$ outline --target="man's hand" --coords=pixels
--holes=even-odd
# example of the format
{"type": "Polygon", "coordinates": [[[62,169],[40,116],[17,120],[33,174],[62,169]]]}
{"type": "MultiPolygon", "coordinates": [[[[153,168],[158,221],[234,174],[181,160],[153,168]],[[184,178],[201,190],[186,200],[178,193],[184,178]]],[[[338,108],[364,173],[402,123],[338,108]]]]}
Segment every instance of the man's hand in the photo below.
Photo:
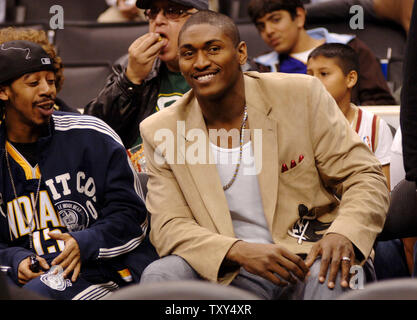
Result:
{"type": "Polygon", "coordinates": [[[53,239],[64,241],[65,245],[65,249],[52,261],[51,265],[60,265],[64,270],[63,275],[65,279],[72,271],[73,273],[71,280],[73,282],[75,282],[80,272],[81,267],[81,263],[80,250],[77,242],[70,234],[66,233],[61,233],[51,232],[47,234],[53,239]]]}
{"type": "Polygon", "coordinates": [[[24,284],[25,284],[31,280],[43,274],[45,272],[42,270],[47,270],[50,268],[48,264],[45,259],[38,256],[36,256],[36,257],[39,262],[41,269],[40,271],[36,273],[32,271],[31,271],[30,267],[31,263],[30,257],[28,257],[20,262],[19,266],[18,267],[18,279],[19,283],[24,284]]]}
{"type": "Polygon", "coordinates": [[[262,244],[250,243],[242,241],[237,241],[230,249],[226,256],[226,260],[237,263],[249,272],[260,276],[270,281],[279,286],[286,286],[288,283],[282,280],[283,279],[294,284],[297,282],[295,275],[299,280],[303,281],[308,271],[308,269],[303,260],[298,256],[284,248],[276,244],[262,244]],[[276,276],[279,275],[282,279],[276,276]]]}
{"type": "Polygon", "coordinates": [[[341,267],[341,287],[347,288],[349,285],[350,268],[355,259],[354,249],[350,240],[339,234],[327,234],[313,246],[305,261],[306,265],[310,268],[314,262],[317,256],[321,256],[321,262],[319,274],[319,281],[324,284],[329,266],[330,266],[330,270],[328,283],[328,287],[332,290],[335,286],[336,276],[341,267]],[[348,257],[350,261],[346,259],[342,261],[342,257],[348,257]]]}
{"type": "Polygon", "coordinates": [[[157,33],[147,33],[134,41],[130,46],[128,50],[129,56],[127,68],[126,75],[130,81],[136,84],[141,84],[143,80],[147,77],[151,70],[154,62],[161,50],[167,43],[167,38],[160,38],[160,35],[157,33]]]}

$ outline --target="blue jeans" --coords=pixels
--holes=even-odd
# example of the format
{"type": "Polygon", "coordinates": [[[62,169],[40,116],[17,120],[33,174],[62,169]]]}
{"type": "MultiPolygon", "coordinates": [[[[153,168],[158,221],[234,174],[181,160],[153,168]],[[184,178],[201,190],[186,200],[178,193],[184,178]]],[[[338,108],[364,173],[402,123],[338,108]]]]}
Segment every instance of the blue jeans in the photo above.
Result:
{"type": "MultiPolygon", "coordinates": [[[[340,271],[337,276],[335,288],[330,290],[327,286],[327,279],[322,285],[318,280],[318,276],[320,269],[320,259],[317,259],[310,269],[311,275],[303,282],[298,281],[296,285],[291,284],[285,287],[280,287],[265,279],[259,276],[252,274],[241,268],[240,272],[230,285],[234,286],[253,293],[263,299],[270,300],[282,299],[289,300],[330,300],[335,299],[348,290],[340,286],[340,271]]],[[[198,274],[185,260],[178,256],[170,255],[151,263],[144,271],[141,278],[141,283],[146,283],[170,281],[199,280],[203,280],[198,274]]]]}

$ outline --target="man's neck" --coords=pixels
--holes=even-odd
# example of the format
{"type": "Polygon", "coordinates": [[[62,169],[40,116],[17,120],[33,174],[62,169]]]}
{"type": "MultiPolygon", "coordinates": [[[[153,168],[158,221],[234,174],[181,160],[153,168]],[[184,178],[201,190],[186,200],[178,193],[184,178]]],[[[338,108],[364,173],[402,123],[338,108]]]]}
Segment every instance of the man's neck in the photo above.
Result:
{"type": "Polygon", "coordinates": [[[7,116],[5,121],[6,127],[7,139],[12,142],[21,143],[33,143],[37,141],[41,135],[42,131],[41,127],[37,128],[33,128],[25,125],[17,126],[16,125],[16,124],[11,121],[7,121],[7,116]]]}
{"type": "MultiPolygon", "coordinates": [[[[249,122],[246,118],[244,122],[245,106],[245,99],[244,90],[241,90],[240,95],[232,94],[234,95],[229,94],[226,98],[208,102],[199,100],[200,105],[205,121],[209,133],[210,141],[219,147],[224,148],[234,148],[239,147],[239,144],[242,138],[242,127],[245,122],[245,128],[249,129],[249,122]]],[[[243,136],[244,144],[248,141],[251,135],[247,134],[243,136]]]]}
{"type": "Polygon", "coordinates": [[[244,89],[240,93],[232,94],[227,95],[227,96],[217,100],[202,100],[197,97],[208,129],[224,129],[228,130],[235,129],[240,129],[242,119],[244,111],[245,101],[244,89]]]}
{"type": "Polygon", "coordinates": [[[296,44],[291,51],[290,54],[297,53],[305,52],[306,51],[311,50],[325,43],[325,39],[315,39],[308,35],[307,31],[304,29],[300,31],[299,36],[299,37],[296,44]]]}

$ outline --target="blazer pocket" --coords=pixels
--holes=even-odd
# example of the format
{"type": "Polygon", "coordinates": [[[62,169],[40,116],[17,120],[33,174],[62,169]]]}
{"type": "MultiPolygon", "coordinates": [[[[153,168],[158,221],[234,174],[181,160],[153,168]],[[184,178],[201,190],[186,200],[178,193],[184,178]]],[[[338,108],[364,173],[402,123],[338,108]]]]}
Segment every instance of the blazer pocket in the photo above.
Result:
{"type": "Polygon", "coordinates": [[[285,194],[298,194],[307,192],[308,193],[312,190],[319,190],[319,178],[317,170],[315,166],[314,160],[309,160],[305,158],[299,163],[294,167],[287,171],[279,173],[279,182],[282,187],[281,192],[285,190],[285,194]]]}
{"type": "Polygon", "coordinates": [[[307,163],[309,162],[305,157],[301,162],[297,163],[295,167],[291,168],[284,172],[280,171],[280,177],[295,177],[300,175],[303,174],[308,166],[307,163]]]}

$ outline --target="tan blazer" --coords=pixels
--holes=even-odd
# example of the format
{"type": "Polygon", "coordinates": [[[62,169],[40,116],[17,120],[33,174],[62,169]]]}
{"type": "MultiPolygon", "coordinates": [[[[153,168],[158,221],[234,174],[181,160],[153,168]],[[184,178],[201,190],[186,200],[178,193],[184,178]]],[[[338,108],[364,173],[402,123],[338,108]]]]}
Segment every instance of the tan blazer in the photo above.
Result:
{"type": "MultiPolygon", "coordinates": [[[[261,159],[254,159],[259,172],[258,177],[265,216],[274,242],[286,247],[295,253],[308,253],[315,242],[299,240],[288,233],[300,218],[298,208],[303,203],[308,209],[317,208],[318,221],[323,222],[332,222],[330,227],[320,233],[339,233],[351,240],[365,258],[369,256],[376,237],[383,227],[389,202],[389,193],[379,162],[351,128],[333,99],[317,79],[304,75],[247,72],[245,76],[245,90],[248,118],[254,149],[261,147],[261,159]],[[262,139],[255,140],[254,129],[262,129],[262,139]],[[337,190],[342,194],[340,203],[331,190],[337,190]],[[281,173],[282,163],[287,163],[289,170],[281,173]],[[296,160],[297,166],[290,168],[291,160],[296,160]],[[298,162],[300,154],[305,158],[298,162]]],[[[238,271],[221,269],[223,260],[229,249],[236,241],[229,210],[215,164],[191,164],[184,161],[192,156],[198,141],[204,139],[207,155],[205,161],[210,160],[207,131],[200,107],[191,90],[172,106],[153,115],[142,122],[140,128],[142,134],[149,173],[148,191],[146,204],[151,216],[151,240],[161,256],[173,254],[183,257],[203,278],[228,284],[238,271]],[[204,136],[196,134],[190,129],[200,129],[204,136]]]]}

